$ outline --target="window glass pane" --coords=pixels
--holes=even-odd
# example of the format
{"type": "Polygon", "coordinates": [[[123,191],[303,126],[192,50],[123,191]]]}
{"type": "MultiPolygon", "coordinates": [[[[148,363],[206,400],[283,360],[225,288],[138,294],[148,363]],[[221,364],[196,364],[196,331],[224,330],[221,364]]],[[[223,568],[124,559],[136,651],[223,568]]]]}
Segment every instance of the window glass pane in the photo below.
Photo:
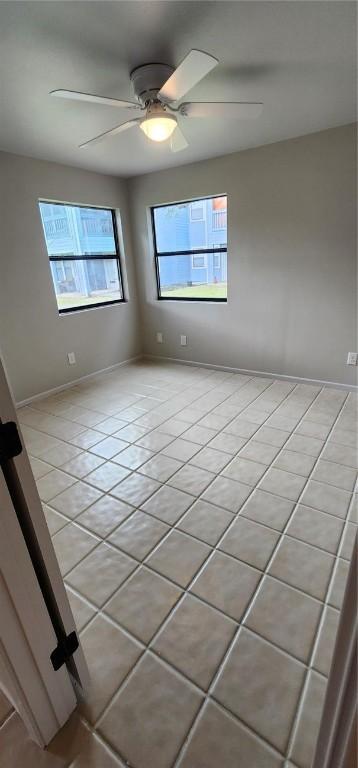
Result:
{"type": "Polygon", "coordinates": [[[77,260],[51,261],[50,265],[58,306],[60,310],[82,307],[95,304],[101,304],[107,302],[122,300],[122,293],[118,269],[117,259],[75,259],[77,260]]]}
{"type": "Polygon", "coordinates": [[[111,210],[81,207],[77,206],[39,202],[40,210],[47,248],[49,256],[72,255],[116,255],[116,249],[111,210]]]}
{"type": "Polygon", "coordinates": [[[200,266],[192,263],[200,257],[190,255],[158,256],[158,264],[160,287],[160,296],[168,298],[227,299],[227,253],[220,252],[220,265],[215,259],[216,253],[208,253],[200,256],[203,260],[200,266]]]}
{"type": "Polygon", "coordinates": [[[227,243],[227,199],[225,195],[219,198],[203,199],[199,201],[182,203],[154,208],[153,210],[157,252],[170,252],[192,250],[203,248],[226,247],[227,243]]]}

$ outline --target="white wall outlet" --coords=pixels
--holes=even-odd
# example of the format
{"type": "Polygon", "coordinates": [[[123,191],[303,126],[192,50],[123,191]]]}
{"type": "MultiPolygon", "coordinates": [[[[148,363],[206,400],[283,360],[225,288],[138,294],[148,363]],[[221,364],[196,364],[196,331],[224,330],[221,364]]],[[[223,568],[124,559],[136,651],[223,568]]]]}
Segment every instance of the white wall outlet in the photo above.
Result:
{"type": "Polygon", "coordinates": [[[163,344],[163,334],[162,332],[158,332],[156,333],[156,337],[157,343],[163,344]]]}
{"type": "Polygon", "coordinates": [[[357,366],[358,364],[358,353],[356,352],[349,352],[347,358],[347,365],[357,366]]]}
{"type": "Polygon", "coordinates": [[[76,360],[75,353],[73,352],[69,352],[67,356],[68,358],[68,363],[71,365],[76,364],[76,360]]]}
{"type": "Polygon", "coordinates": [[[182,346],[186,346],[187,344],[187,336],[185,335],[181,335],[180,338],[180,345],[182,346]]]}

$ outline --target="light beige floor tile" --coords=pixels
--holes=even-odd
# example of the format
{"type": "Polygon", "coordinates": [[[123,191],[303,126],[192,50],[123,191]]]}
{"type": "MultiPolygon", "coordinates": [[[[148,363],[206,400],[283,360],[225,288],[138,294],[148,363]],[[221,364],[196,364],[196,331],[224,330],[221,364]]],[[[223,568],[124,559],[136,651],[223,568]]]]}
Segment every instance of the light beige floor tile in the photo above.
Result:
{"type": "Polygon", "coordinates": [[[348,522],[345,527],[344,534],[343,534],[339,549],[339,555],[340,557],[350,561],[352,556],[357,529],[356,525],[348,522]]]}
{"type": "Polygon", "coordinates": [[[259,485],[260,489],[268,491],[274,494],[293,501],[297,501],[306,482],[306,478],[295,474],[271,467],[259,485]]]}
{"type": "Polygon", "coordinates": [[[294,508],[294,503],[282,498],[260,490],[255,490],[251,496],[241,509],[240,514],[254,521],[265,525],[279,531],[283,530],[294,508]]]}
{"type": "Polygon", "coordinates": [[[105,611],[115,620],[143,642],[148,643],[182,594],[182,590],[167,580],[146,568],[141,567],[115,594],[106,606],[105,611]]]}
{"type": "Polygon", "coordinates": [[[290,436],[290,432],[270,427],[264,426],[260,427],[255,436],[255,441],[256,441],[281,448],[290,436]]]}
{"type": "Polygon", "coordinates": [[[110,491],[113,487],[130,474],[130,470],[127,469],[112,462],[108,461],[86,476],[86,482],[105,492],[110,491]]]}
{"type": "Polygon", "coordinates": [[[134,511],[134,508],[123,502],[115,499],[111,495],[106,495],[101,498],[87,509],[87,510],[78,516],[77,522],[92,531],[99,536],[103,538],[107,537],[110,533],[134,511]]]}
{"type": "Polygon", "coordinates": [[[162,486],[151,498],[142,505],[142,509],[169,524],[174,524],[192,504],[195,500],[195,497],[169,486],[162,486]]]}
{"type": "Polygon", "coordinates": [[[0,764],[1,768],[67,768],[78,755],[85,754],[89,747],[89,743],[92,737],[91,733],[81,721],[75,712],[51,742],[46,749],[42,749],[29,737],[19,716],[15,714],[9,718],[1,730],[1,749],[0,764]]]}
{"type": "Polygon", "coordinates": [[[288,584],[297,588],[321,600],[325,598],[334,562],[334,558],[330,554],[284,536],[281,541],[269,570],[269,573],[288,584]]]}
{"type": "Polygon", "coordinates": [[[325,440],[330,430],[330,427],[319,423],[316,423],[305,418],[301,423],[301,424],[297,426],[295,432],[298,434],[305,436],[317,438],[323,440],[325,440]]]}
{"type": "Polygon", "coordinates": [[[197,424],[191,427],[184,433],[183,438],[186,440],[191,441],[198,444],[205,445],[216,436],[217,430],[206,427],[200,426],[197,424]]]}
{"type": "Polygon", "coordinates": [[[80,710],[90,722],[96,721],[130,670],[134,665],[142,652],[141,646],[131,639],[119,628],[103,617],[98,615],[91,622],[81,634],[81,641],[91,677],[91,687],[84,703],[80,705],[80,710]]]}
{"type": "Polygon", "coordinates": [[[169,531],[171,529],[166,524],[141,510],[137,510],[131,517],[120,525],[109,537],[109,542],[123,550],[128,554],[140,561],[142,561],[149,553],[169,531]]]}
{"type": "Polygon", "coordinates": [[[230,460],[230,456],[226,453],[214,449],[209,447],[205,447],[197,453],[190,461],[191,464],[214,473],[217,474],[227,465],[230,460]]]}
{"type": "Polygon", "coordinates": [[[258,429],[258,425],[248,421],[240,416],[229,423],[225,428],[225,432],[239,437],[249,439],[258,429]]]}
{"type": "Polygon", "coordinates": [[[126,761],[138,768],[170,768],[197,712],[202,700],[200,694],[150,654],[146,654],[137,666],[135,671],[109,709],[99,726],[100,731],[112,746],[117,749],[126,761]],[[128,723],[140,723],[140,728],[129,728],[128,723]]]}
{"type": "Polygon", "coordinates": [[[46,520],[49,530],[51,536],[53,535],[62,528],[68,523],[68,519],[62,515],[53,510],[47,505],[43,504],[42,506],[45,516],[46,520]]]}
{"type": "Polygon", "coordinates": [[[94,604],[101,607],[119,587],[132,572],[136,568],[137,564],[133,559],[102,542],[96,550],[85,557],[71,572],[66,575],[66,582],[94,604]]]}
{"type": "Polygon", "coordinates": [[[240,436],[230,434],[226,432],[222,432],[215,437],[208,445],[208,447],[233,455],[237,453],[246,443],[246,438],[238,437],[240,436]]]}
{"type": "Polygon", "coordinates": [[[344,522],[335,517],[300,504],[299,503],[291,519],[286,532],[288,535],[334,554],[337,552],[342,533],[344,522]]]}
{"type": "Polygon", "coordinates": [[[171,443],[173,442],[173,437],[162,432],[153,431],[143,436],[136,440],[136,444],[153,452],[162,450],[171,443]]]}
{"type": "Polygon", "coordinates": [[[49,501],[56,496],[62,491],[68,488],[76,482],[74,477],[66,474],[60,470],[55,469],[41,478],[37,482],[37,487],[41,500],[45,502],[49,501]]]}
{"type": "Polygon", "coordinates": [[[250,459],[251,460],[267,466],[274,460],[279,451],[279,447],[267,444],[263,442],[259,442],[259,438],[256,434],[254,439],[250,440],[240,452],[240,458],[250,459]]]}
{"type": "Polygon", "coordinates": [[[265,641],[243,629],[230,653],[213,692],[214,697],[270,743],[283,752],[287,746],[290,732],[305,674],[305,667],[265,641]]]}
{"type": "Polygon", "coordinates": [[[69,523],[53,536],[52,540],[62,575],[65,575],[71,569],[101,541],[96,537],[73,524],[69,523]]]}
{"type": "Polygon", "coordinates": [[[290,756],[300,768],[311,768],[312,763],[314,756],[323,707],[326,685],[324,678],[314,672],[309,672],[308,683],[304,694],[303,705],[294,735],[293,744],[290,756]]]}
{"type": "Polygon", "coordinates": [[[67,594],[78,631],[80,632],[88,623],[95,615],[96,611],[85,601],[73,592],[70,588],[66,587],[67,594]]]}
{"type": "Polygon", "coordinates": [[[102,421],[96,425],[96,429],[101,432],[110,436],[127,426],[127,424],[125,421],[118,419],[114,417],[110,417],[102,421]]]}
{"type": "Polygon", "coordinates": [[[169,535],[150,556],[148,560],[148,565],[156,571],[167,577],[182,587],[186,587],[190,582],[211,551],[207,545],[177,531],[172,531],[169,535]]]}
{"type": "Polygon", "coordinates": [[[237,621],[241,619],[254,592],[260,579],[261,574],[249,566],[219,552],[215,552],[189,590],[237,621]]]}
{"type": "Polygon", "coordinates": [[[164,483],[176,472],[182,467],[182,463],[174,459],[168,457],[162,454],[158,454],[141,466],[139,470],[142,474],[164,483]]]}
{"type": "Polygon", "coordinates": [[[122,439],[128,443],[132,443],[138,440],[149,432],[148,428],[134,424],[128,424],[117,432],[116,432],[114,436],[120,439],[122,439]]]}
{"type": "Polygon", "coordinates": [[[327,484],[310,480],[302,497],[302,503],[314,508],[341,518],[345,518],[347,514],[348,508],[351,498],[351,494],[346,491],[327,484]]]}
{"type": "Polygon", "coordinates": [[[53,467],[49,464],[37,458],[29,456],[31,466],[32,470],[35,480],[39,480],[39,479],[53,470],[53,467]]]}
{"type": "Polygon", "coordinates": [[[178,525],[179,529],[211,545],[215,545],[225,530],[233,520],[233,515],[228,511],[202,500],[198,500],[184,516],[178,525]]]}
{"type": "Polygon", "coordinates": [[[313,457],[317,457],[323,448],[324,442],[320,439],[313,437],[305,436],[297,434],[293,434],[286,445],[287,450],[295,451],[306,454],[313,457]]]}
{"type": "Polygon", "coordinates": [[[134,470],[140,467],[153,456],[153,452],[139,446],[135,445],[131,445],[125,449],[118,454],[114,459],[117,463],[126,468],[134,470]]]}
{"type": "Polygon", "coordinates": [[[245,621],[246,626],[258,634],[302,661],[307,661],[312,648],[315,635],[322,610],[321,603],[269,577],[265,577],[261,585],[257,595],[245,621]]]}
{"type": "Polygon", "coordinates": [[[338,463],[351,468],[357,469],[358,463],[357,450],[348,446],[343,446],[329,441],[326,445],[322,453],[322,458],[326,460],[338,463]]]}
{"type": "Polygon", "coordinates": [[[355,427],[351,430],[347,430],[335,427],[329,439],[333,442],[338,444],[357,449],[357,433],[355,427]]]}
{"type": "Polygon", "coordinates": [[[277,532],[255,523],[242,517],[238,517],[225,536],[222,541],[219,548],[228,554],[241,560],[259,569],[263,570],[266,566],[279,539],[279,535],[277,532]]]}
{"type": "Polygon", "coordinates": [[[92,471],[104,463],[104,459],[87,452],[82,452],[79,456],[65,463],[62,468],[65,471],[79,479],[83,478],[92,471]]]}
{"type": "Polygon", "coordinates": [[[352,491],[355,485],[357,473],[354,469],[345,466],[341,464],[339,464],[321,459],[318,462],[312,476],[314,480],[336,486],[347,491],[352,491]]]}
{"type": "Polygon", "coordinates": [[[127,449],[127,443],[119,439],[112,436],[103,439],[103,435],[101,435],[102,439],[100,442],[96,442],[94,445],[89,448],[89,451],[101,457],[106,459],[110,459],[117,455],[120,452],[127,449]]]}
{"type": "Polygon", "coordinates": [[[219,476],[213,482],[203,495],[203,499],[207,501],[222,507],[232,512],[236,513],[252,491],[252,487],[238,482],[227,477],[219,476]]]}
{"type": "Polygon", "coordinates": [[[169,419],[160,425],[160,431],[164,433],[173,437],[178,437],[187,430],[187,424],[184,422],[174,417],[174,418],[169,419]]]}
{"type": "Polygon", "coordinates": [[[306,477],[308,477],[312,470],[315,463],[316,459],[313,457],[293,451],[287,450],[283,450],[273,464],[273,467],[297,474],[306,477]]]}
{"type": "Polygon", "coordinates": [[[164,455],[182,462],[186,462],[190,459],[201,450],[200,444],[194,443],[183,438],[178,438],[162,449],[163,456],[164,455]]]}
{"type": "Polygon", "coordinates": [[[102,492],[82,481],[79,481],[69,488],[68,488],[51,500],[51,506],[60,512],[64,513],[67,517],[74,518],[78,516],[82,512],[95,502],[102,496],[102,492]]]}
{"type": "Polygon", "coordinates": [[[329,604],[338,609],[342,606],[349,569],[349,563],[341,558],[337,558],[329,591],[327,600],[329,604]]]}
{"type": "Polygon", "coordinates": [[[187,596],[177,607],[154,642],[153,648],[162,657],[203,689],[207,690],[236,630],[236,624],[194,597],[187,596]]]}
{"type": "Polygon", "coordinates": [[[103,433],[93,430],[89,429],[72,438],[70,442],[75,445],[85,450],[87,450],[97,443],[103,440],[103,433]]]}
{"type": "Polygon", "coordinates": [[[224,429],[227,424],[231,420],[227,417],[223,417],[214,413],[210,413],[205,416],[198,422],[198,426],[206,427],[210,429],[217,431],[224,429]]]}
{"type": "Polygon", "coordinates": [[[135,507],[142,505],[154,492],[160,488],[160,486],[158,482],[134,472],[111,490],[111,494],[125,502],[135,507]]]}
{"type": "Polygon", "coordinates": [[[54,466],[58,468],[63,466],[67,462],[77,457],[81,453],[81,449],[70,444],[64,443],[51,449],[47,452],[46,457],[46,461],[54,466]]]}
{"type": "Polygon", "coordinates": [[[267,467],[254,461],[241,458],[241,454],[233,459],[229,465],[223,470],[222,475],[224,477],[228,477],[234,480],[253,486],[255,485],[266,471],[267,467]]]}
{"type": "Polygon", "coordinates": [[[124,763],[119,758],[115,757],[111,751],[97,738],[95,734],[91,734],[91,736],[86,744],[86,748],[82,750],[71,765],[71,768],[125,768],[124,763]]]}
{"type": "Polygon", "coordinates": [[[271,417],[267,420],[267,426],[285,431],[292,431],[296,427],[299,420],[297,417],[282,416],[276,413],[271,417]]]}
{"type": "Polygon", "coordinates": [[[312,664],[315,669],[328,677],[331,665],[339,621],[339,611],[336,610],[330,607],[325,608],[323,619],[318,638],[318,642],[315,651],[312,664]]]}
{"type": "Polygon", "coordinates": [[[263,742],[258,739],[229,714],[224,712],[212,702],[208,701],[190,739],[187,747],[179,763],[178,768],[232,768],[236,767],[259,768],[279,768],[283,765],[281,759],[264,746],[263,742]]]}
{"type": "Polygon", "coordinates": [[[216,475],[194,466],[188,464],[183,466],[180,470],[173,475],[168,482],[168,484],[178,489],[189,493],[195,496],[199,496],[209,485],[216,475]]]}

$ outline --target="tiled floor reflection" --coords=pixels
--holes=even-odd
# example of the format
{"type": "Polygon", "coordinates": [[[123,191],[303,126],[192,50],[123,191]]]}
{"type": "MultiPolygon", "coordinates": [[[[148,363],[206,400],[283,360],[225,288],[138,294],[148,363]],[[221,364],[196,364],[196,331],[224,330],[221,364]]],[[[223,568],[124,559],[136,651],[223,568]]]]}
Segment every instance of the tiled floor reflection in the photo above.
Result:
{"type": "Polygon", "coordinates": [[[356,396],[346,391],[167,363],[142,362],[123,367],[20,409],[19,416],[53,541],[92,675],[93,693],[44,753],[29,742],[19,719],[0,698],[0,768],[139,768],[310,768],[312,761],[357,520],[356,396]]]}

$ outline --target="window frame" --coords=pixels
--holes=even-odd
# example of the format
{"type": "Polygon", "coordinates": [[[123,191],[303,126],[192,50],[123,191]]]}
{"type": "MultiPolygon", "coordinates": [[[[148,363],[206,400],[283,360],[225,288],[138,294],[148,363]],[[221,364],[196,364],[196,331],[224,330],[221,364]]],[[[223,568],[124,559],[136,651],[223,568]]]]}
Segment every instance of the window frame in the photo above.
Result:
{"type": "Polygon", "coordinates": [[[40,216],[49,263],[54,262],[102,260],[112,260],[116,261],[120,289],[122,297],[114,300],[97,302],[89,304],[68,307],[60,309],[57,300],[57,295],[55,285],[53,286],[56,299],[58,311],[59,315],[82,311],[125,303],[126,299],[124,292],[124,285],[121,261],[119,238],[116,214],[116,210],[112,208],[108,208],[104,206],[98,206],[86,204],[80,204],[61,201],[57,201],[39,198],[38,201],[40,216]],[[93,255],[87,254],[61,254],[57,256],[51,256],[48,251],[47,246],[46,232],[42,218],[40,205],[41,203],[68,207],[106,211],[111,213],[115,250],[115,254],[97,254],[93,255]]]}
{"type": "MultiPolygon", "coordinates": [[[[227,193],[220,193],[222,194],[209,195],[205,197],[188,200],[182,200],[169,203],[157,204],[150,207],[150,216],[154,257],[157,293],[158,301],[194,302],[207,303],[228,303],[228,297],[178,297],[162,296],[161,293],[159,263],[159,258],[165,256],[165,257],[176,256],[190,256],[204,254],[206,255],[206,265],[207,263],[207,255],[217,253],[227,253],[227,243],[225,247],[197,248],[189,250],[169,251],[158,251],[155,224],[155,218],[154,213],[156,209],[189,204],[203,200],[211,200],[220,197],[227,197],[227,193]]],[[[204,269],[204,267],[199,267],[196,269],[204,269]]]]}

